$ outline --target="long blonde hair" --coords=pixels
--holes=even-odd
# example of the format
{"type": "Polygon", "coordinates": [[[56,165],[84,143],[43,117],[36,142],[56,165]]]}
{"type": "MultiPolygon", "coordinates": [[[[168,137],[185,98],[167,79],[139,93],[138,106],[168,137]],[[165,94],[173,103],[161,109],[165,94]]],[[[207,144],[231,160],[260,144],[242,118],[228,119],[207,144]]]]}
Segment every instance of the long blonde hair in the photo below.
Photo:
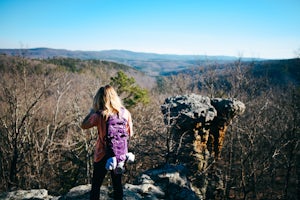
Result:
{"type": "Polygon", "coordinates": [[[93,109],[96,111],[102,111],[104,117],[106,121],[110,115],[119,113],[122,107],[124,107],[117,93],[113,87],[109,85],[107,85],[103,87],[100,87],[95,96],[93,102],[93,109]]]}

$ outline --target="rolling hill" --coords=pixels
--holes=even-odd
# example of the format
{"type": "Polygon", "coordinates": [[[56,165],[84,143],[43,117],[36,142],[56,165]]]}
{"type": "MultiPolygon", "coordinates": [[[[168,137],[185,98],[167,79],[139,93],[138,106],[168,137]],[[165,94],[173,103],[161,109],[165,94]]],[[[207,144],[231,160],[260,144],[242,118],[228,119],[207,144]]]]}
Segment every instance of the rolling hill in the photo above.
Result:
{"type": "MultiPolygon", "coordinates": [[[[30,58],[41,59],[57,57],[64,57],[82,59],[82,60],[93,59],[111,61],[127,65],[144,72],[151,76],[166,75],[174,73],[191,68],[192,67],[201,65],[208,62],[216,62],[221,63],[234,61],[238,59],[237,57],[227,56],[216,56],[194,55],[185,55],[163,54],[147,53],[135,52],[124,50],[115,50],[93,51],[73,51],[61,49],[41,48],[34,48],[32,49],[0,49],[0,54],[14,55],[14,56],[18,55],[30,58]]],[[[255,58],[243,58],[244,61],[259,60],[255,58]]]]}

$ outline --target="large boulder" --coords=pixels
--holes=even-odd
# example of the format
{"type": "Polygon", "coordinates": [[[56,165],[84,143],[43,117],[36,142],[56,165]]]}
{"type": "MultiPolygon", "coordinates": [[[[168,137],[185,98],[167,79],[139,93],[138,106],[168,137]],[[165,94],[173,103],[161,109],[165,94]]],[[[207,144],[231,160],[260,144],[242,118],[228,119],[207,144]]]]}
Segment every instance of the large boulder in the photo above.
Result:
{"type": "Polygon", "coordinates": [[[216,192],[212,195],[208,195],[208,191],[218,191],[223,192],[223,184],[220,177],[222,172],[215,170],[211,170],[214,163],[220,158],[220,154],[223,144],[227,128],[235,117],[242,114],[245,110],[245,104],[235,99],[231,99],[211,98],[204,96],[194,94],[175,96],[166,98],[164,103],[161,107],[161,110],[164,116],[164,121],[167,126],[169,131],[168,138],[169,151],[168,154],[168,161],[175,164],[182,163],[188,168],[188,179],[191,180],[192,188],[200,199],[207,197],[212,200],[217,196],[216,192]],[[211,182],[217,183],[212,185],[211,182]],[[211,177],[209,181],[208,177],[211,177]]]}
{"type": "MultiPolygon", "coordinates": [[[[231,99],[211,98],[204,96],[193,94],[183,95],[166,98],[164,103],[161,107],[161,110],[164,116],[164,121],[166,125],[170,127],[172,133],[171,134],[175,142],[174,148],[174,152],[179,152],[188,151],[188,149],[177,149],[180,148],[190,146],[193,150],[199,153],[207,150],[217,158],[219,157],[226,131],[228,126],[236,116],[243,114],[245,110],[245,105],[241,102],[235,99],[231,99]],[[184,145],[180,144],[181,141],[184,145]]],[[[176,157],[180,155],[172,155],[176,157]]]]}

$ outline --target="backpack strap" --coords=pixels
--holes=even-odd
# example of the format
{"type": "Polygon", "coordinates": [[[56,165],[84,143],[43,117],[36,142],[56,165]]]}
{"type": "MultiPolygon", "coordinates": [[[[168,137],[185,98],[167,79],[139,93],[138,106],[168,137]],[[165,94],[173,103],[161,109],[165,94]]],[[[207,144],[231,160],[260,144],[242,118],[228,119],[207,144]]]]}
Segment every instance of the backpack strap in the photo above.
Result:
{"type": "Polygon", "coordinates": [[[123,107],[121,107],[119,115],[119,117],[123,117],[123,116],[125,112],[125,108],[123,107]]]}

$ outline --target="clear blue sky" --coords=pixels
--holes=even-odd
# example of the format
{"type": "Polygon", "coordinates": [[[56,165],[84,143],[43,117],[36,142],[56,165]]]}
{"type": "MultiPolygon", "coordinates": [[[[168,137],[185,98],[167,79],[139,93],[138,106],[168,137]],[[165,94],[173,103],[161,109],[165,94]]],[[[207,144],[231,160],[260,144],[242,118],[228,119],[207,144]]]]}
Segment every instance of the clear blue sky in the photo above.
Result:
{"type": "Polygon", "coordinates": [[[142,52],[177,54],[208,55],[226,55],[248,57],[271,58],[291,58],[296,57],[296,51],[300,51],[300,0],[0,0],[0,48],[27,48],[44,47],[75,50],[98,50],[121,49],[142,52]]]}

